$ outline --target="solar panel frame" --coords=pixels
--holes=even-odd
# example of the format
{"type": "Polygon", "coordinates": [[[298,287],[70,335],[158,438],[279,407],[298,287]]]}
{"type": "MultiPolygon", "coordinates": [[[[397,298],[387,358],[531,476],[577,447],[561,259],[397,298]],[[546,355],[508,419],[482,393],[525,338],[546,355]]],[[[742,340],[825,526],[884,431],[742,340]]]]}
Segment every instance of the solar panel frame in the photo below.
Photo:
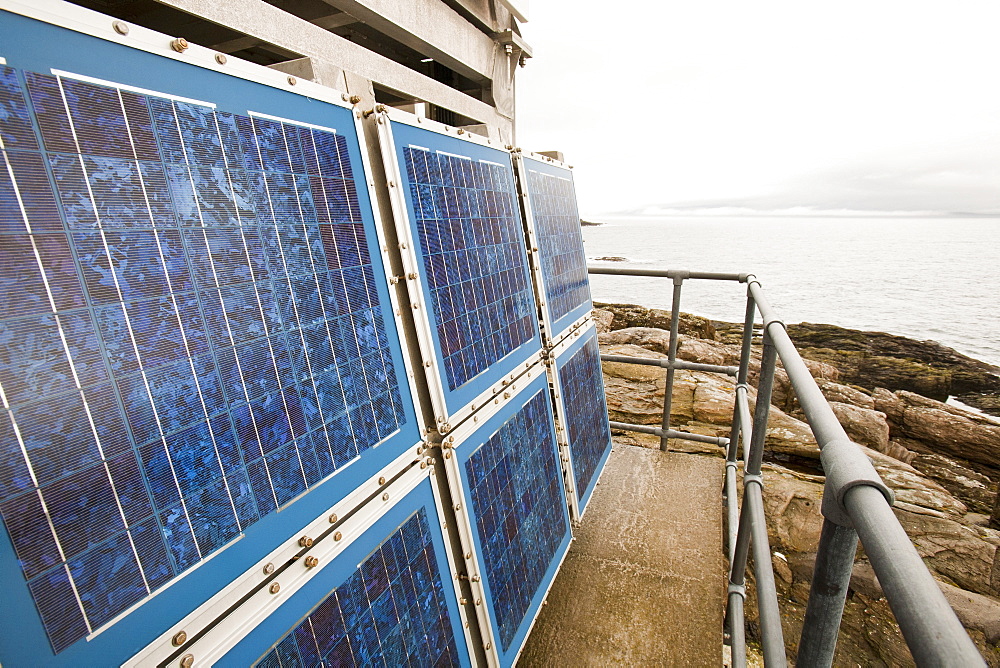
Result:
{"type": "MultiPolygon", "coordinates": [[[[543,364],[534,366],[509,389],[509,394],[498,407],[477,415],[478,424],[467,421],[447,437],[444,446],[444,465],[452,498],[461,500],[457,529],[466,558],[464,563],[474,595],[484,602],[479,608],[480,625],[490,665],[510,666],[515,664],[568,551],[573,536],[563,476],[558,464],[559,457],[551,399],[543,364]],[[514,633],[508,632],[509,645],[504,648],[503,635],[496,611],[497,602],[496,593],[500,583],[491,582],[488,559],[479,529],[482,518],[477,516],[477,502],[472,493],[473,486],[468,469],[469,462],[507,425],[518,416],[529,402],[544,400],[550,441],[543,445],[546,454],[554,459],[553,483],[560,498],[556,502],[558,515],[565,522],[565,533],[560,539],[514,633]]],[[[499,497],[503,497],[499,489],[492,489],[499,497]]]]}
{"type": "MultiPolygon", "coordinates": [[[[367,247],[375,266],[374,284],[378,292],[405,417],[404,427],[382,441],[372,457],[364,457],[340,469],[259,522],[192,569],[94,629],[87,642],[75,642],[49,661],[54,664],[84,665],[122,660],[151,639],[166,625],[195,608],[222,584],[229,582],[280,540],[270,530],[301,522],[345,495],[398,456],[413,457],[420,438],[416,389],[407,368],[408,356],[394,292],[388,288],[388,261],[367,154],[363,148],[360,122],[336,92],[308,81],[289,82],[287,75],[230,57],[225,67],[214,60],[215,52],[193,45],[183,54],[170,50],[167,36],[133,25],[127,37],[115,33],[111,18],[72,4],[44,0],[28,3],[4,0],[0,28],[3,62],[21,70],[47,72],[51,69],[70,69],[115,84],[125,90],[144,92],[152,83],[197,99],[215,99],[221,109],[278,113],[295,117],[293,124],[339,125],[348,147],[358,187],[357,195],[368,237],[367,247]]],[[[0,651],[10,661],[38,662],[49,643],[27,585],[19,578],[11,578],[5,596],[5,615],[10,631],[0,639],[0,651]]],[[[0,525],[0,567],[10,574],[22,570],[5,526],[0,525]]]]}
{"type": "MultiPolygon", "coordinates": [[[[495,141],[394,109],[384,108],[380,113],[377,125],[386,176],[390,187],[390,199],[403,262],[404,276],[410,293],[419,346],[438,429],[444,434],[503,391],[505,383],[513,380],[541,356],[542,341],[537,321],[537,305],[531,304],[532,336],[480,373],[454,389],[448,387],[445,350],[439,330],[427,269],[423,260],[425,253],[417,225],[420,219],[410,192],[411,182],[406,169],[405,151],[411,147],[442,155],[499,165],[509,177],[512,198],[517,199],[510,153],[494,145],[495,141]]],[[[521,239],[522,268],[518,263],[511,268],[530,282],[527,260],[521,239]]],[[[512,201],[511,215],[520,219],[519,207],[512,201]]]]}
{"type": "MultiPolygon", "coordinates": [[[[568,488],[567,498],[574,522],[582,519],[612,451],[612,445],[601,368],[595,323],[589,319],[562,338],[550,351],[550,363],[547,367],[548,378],[555,397],[556,419],[560,428],[557,432],[560,448],[563,453],[563,468],[568,488]],[[568,363],[577,355],[592,355],[592,360],[580,359],[579,363],[594,365],[597,379],[601,386],[599,392],[595,392],[595,407],[601,420],[607,425],[606,444],[597,459],[586,483],[581,486],[577,470],[590,462],[594,453],[584,453],[579,450],[575,437],[577,432],[574,413],[568,406],[572,392],[568,387],[564,376],[568,363]]],[[[591,437],[596,433],[587,429],[586,434],[591,437]]]]}
{"type": "Polygon", "coordinates": [[[527,231],[533,282],[539,307],[543,338],[548,345],[553,344],[581,322],[590,312],[593,306],[590,294],[581,226],[578,222],[579,214],[576,205],[576,195],[572,169],[564,163],[541,155],[516,151],[513,158],[520,196],[520,201],[527,231]],[[575,269],[578,274],[582,272],[586,298],[566,310],[560,302],[566,297],[553,294],[557,283],[557,277],[551,275],[550,255],[554,249],[552,222],[548,218],[559,215],[572,217],[574,224],[569,234],[576,236],[572,241],[578,252],[570,251],[578,265],[575,269]],[[537,189],[537,177],[557,180],[562,183],[568,183],[569,192],[573,205],[572,211],[546,212],[541,209],[551,205],[537,189]]]}
{"type": "Polygon", "coordinates": [[[282,550],[267,556],[246,574],[246,579],[256,583],[269,582],[262,570],[265,563],[281,564],[293,562],[287,571],[276,570],[272,580],[281,586],[275,595],[265,588],[259,591],[196,641],[178,648],[171,642],[176,633],[184,629],[191,638],[219,611],[231,605],[239,590],[220,596],[213,606],[207,606],[174,625],[148,648],[130,659],[125,665],[134,667],[175,660],[178,655],[192,654],[207,665],[248,666],[261,659],[336,589],[352,576],[362,562],[415,513],[424,510],[451,631],[457,650],[455,658],[461,666],[471,665],[469,621],[465,608],[457,603],[461,594],[455,574],[455,558],[445,534],[447,519],[443,512],[444,504],[434,480],[437,468],[412,465],[398,473],[399,466],[388,468],[384,473],[397,476],[384,486],[374,479],[353,499],[355,506],[345,503],[329,509],[344,520],[332,527],[325,513],[307,526],[291,534],[282,550]],[[297,541],[299,536],[317,536],[316,541],[309,550],[302,550],[297,541]],[[312,568],[302,566],[306,555],[318,557],[319,564],[312,568]],[[329,534],[334,529],[341,538],[329,534]]]}

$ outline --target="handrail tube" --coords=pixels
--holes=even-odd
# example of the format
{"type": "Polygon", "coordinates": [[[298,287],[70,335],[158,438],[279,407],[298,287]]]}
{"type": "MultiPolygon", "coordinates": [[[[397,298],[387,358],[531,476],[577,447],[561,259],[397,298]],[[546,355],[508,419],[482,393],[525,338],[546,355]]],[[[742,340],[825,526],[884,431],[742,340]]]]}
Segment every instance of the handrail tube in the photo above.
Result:
{"type": "Polygon", "coordinates": [[[746,666],[746,650],[745,627],[744,596],[737,592],[731,590],[728,596],[728,608],[729,614],[727,618],[730,630],[730,643],[733,668],[746,666]]]}
{"type": "Polygon", "coordinates": [[[744,446],[745,469],[748,474],[760,475],[762,467],[764,446],[777,358],[777,351],[770,338],[765,332],[753,422],[753,428],[749,450],[744,446]]]}
{"type": "Polygon", "coordinates": [[[672,367],[676,369],[721,373],[732,376],[737,376],[740,368],[733,366],[724,366],[696,363],[683,360],[675,360],[672,364],[669,360],[620,355],[600,354],[601,361],[652,366],[657,366],[663,368],[668,368],[672,367]]]}
{"type": "Polygon", "coordinates": [[[723,437],[714,437],[686,432],[679,431],[670,429],[665,431],[658,427],[654,427],[614,421],[608,421],[611,428],[650,434],[662,437],[665,433],[667,438],[687,440],[706,443],[723,447],[728,445],[728,439],[723,437]]]}
{"type": "Polygon", "coordinates": [[[858,536],[854,529],[836,524],[828,519],[824,519],[816,555],[814,570],[796,660],[798,666],[832,667],[843,612],[858,544],[858,536]]]}
{"type": "Polygon", "coordinates": [[[739,518],[739,509],[737,489],[737,462],[727,462],[725,473],[724,493],[726,504],[727,520],[726,524],[727,538],[726,545],[728,562],[732,563],[734,558],[739,518]]]}
{"type": "Polygon", "coordinates": [[[754,570],[756,578],[757,599],[764,663],[767,668],[787,666],[780,612],[778,603],[764,510],[760,479],[745,481],[744,498],[744,505],[750,509],[750,528],[752,535],[751,542],[754,559],[754,570]]]}
{"type": "Polygon", "coordinates": [[[970,638],[880,491],[870,486],[862,485],[848,489],[844,501],[866,553],[917,665],[940,666],[985,666],[982,656],[970,638]]]}
{"type": "MultiPolygon", "coordinates": [[[[681,293],[684,277],[674,277],[673,284],[670,333],[668,353],[669,365],[667,369],[667,375],[665,387],[662,420],[662,429],[666,432],[670,430],[670,415],[672,404],[672,392],[675,375],[675,370],[679,333],[679,314],[681,293]]],[[[665,453],[668,449],[668,438],[665,434],[661,439],[660,449],[665,453]]]]}
{"type": "Polygon", "coordinates": [[[645,277],[654,277],[711,280],[746,282],[753,274],[741,273],[699,272],[681,270],[670,270],[636,269],[624,267],[598,267],[588,265],[588,274],[640,276],[645,277]]]}

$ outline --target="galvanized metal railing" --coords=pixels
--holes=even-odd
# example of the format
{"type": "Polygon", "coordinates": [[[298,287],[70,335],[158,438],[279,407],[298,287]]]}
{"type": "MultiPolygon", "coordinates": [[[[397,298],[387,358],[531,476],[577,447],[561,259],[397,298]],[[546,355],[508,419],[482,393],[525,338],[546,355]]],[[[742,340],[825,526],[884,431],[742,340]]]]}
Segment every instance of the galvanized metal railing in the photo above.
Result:
{"type": "Polygon", "coordinates": [[[618,355],[601,355],[604,361],[660,366],[666,369],[664,409],[660,428],[611,421],[612,428],[658,435],[664,452],[670,438],[715,444],[727,448],[723,494],[726,507],[726,554],[730,562],[726,611],[726,634],[735,667],[746,666],[745,602],[747,561],[752,550],[763,658],[766,666],[786,666],[787,660],[764,512],[762,463],[775,371],[779,358],[818,444],[826,478],[822,503],[823,523],[796,661],[799,666],[831,666],[858,543],[862,544],[917,665],[986,666],[982,658],[890,508],[894,497],[859,447],[850,440],[774,312],[755,275],[590,266],[589,274],[667,278],[673,281],[670,338],[666,361],[618,355]],[[729,281],[747,284],[747,300],[739,367],[696,364],[677,359],[681,291],[685,280],[729,281]],[[736,394],[730,438],[712,437],[670,429],[671,393],[677,368],[723,373],[736,378],[736,394]],[[751,418],[749,374],[756,314],[761,318],[762,349],[756,400],[751,418]],[[743,470],[743,498],[740,504],[737,481],[741,463],[743,470]]]}

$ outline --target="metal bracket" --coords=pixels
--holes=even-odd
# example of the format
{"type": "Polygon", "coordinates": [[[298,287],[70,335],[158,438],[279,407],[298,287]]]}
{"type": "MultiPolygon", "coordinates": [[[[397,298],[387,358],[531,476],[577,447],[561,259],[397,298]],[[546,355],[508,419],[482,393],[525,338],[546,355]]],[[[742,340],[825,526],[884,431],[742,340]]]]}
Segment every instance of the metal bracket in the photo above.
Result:
{"type": "Polygon", "coordinates": [[[863,455],[858,445],[848,440],[835,440],[826,444],[821,451],[821,462],[826,475],[821,509],[824,516],[832,522],[845,527],[853,528],[853,523],[844,504],[844,498],[848,490],[859,485],[872,486],[881,492],[890,506],[895,502],[892,490],[885,485],[868,458],[863,455]]]}

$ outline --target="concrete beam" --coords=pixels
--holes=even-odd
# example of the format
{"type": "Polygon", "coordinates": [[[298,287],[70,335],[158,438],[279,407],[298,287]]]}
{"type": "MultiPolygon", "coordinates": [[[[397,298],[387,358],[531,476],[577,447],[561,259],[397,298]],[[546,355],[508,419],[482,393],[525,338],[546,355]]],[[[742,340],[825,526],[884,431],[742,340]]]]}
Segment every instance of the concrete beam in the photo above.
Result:
{"type": "MultiPolygon", "coordinates": [[[[215,44],[205,45],[209,48],[227,53],[231,53],[260,45],[264,42],[257,37],[247,36],[242,37],[215,44]]],[[[345,13],[342,12],[335,14],[310,20],[309,22],[327,30],[331,30],[358,22],[357,19],[345,13]]]]}
{"type": "Polygon", "coordinates": [[[404,2],[397,0],[323,0],[328,4],[354,16],[389,37],[437,61],[458,73],[475,81],[492,80],[493,76],[496,44],[492,38],[480,30],[440,0],[415,0],[404,2]]]}
{"type": "Polygon", "coordinates": [[[427,101],[477,121],[498,127],[505,136],[510,135],[511,119],[498,113],[494,107],[423,75],[282,10],[261,0],[229,0],[223,3],[212,0],[156,0],[160,3],[194,15],[292,52],[335,64],[345,70],[359,75],[403,96],[427,101]]]}

